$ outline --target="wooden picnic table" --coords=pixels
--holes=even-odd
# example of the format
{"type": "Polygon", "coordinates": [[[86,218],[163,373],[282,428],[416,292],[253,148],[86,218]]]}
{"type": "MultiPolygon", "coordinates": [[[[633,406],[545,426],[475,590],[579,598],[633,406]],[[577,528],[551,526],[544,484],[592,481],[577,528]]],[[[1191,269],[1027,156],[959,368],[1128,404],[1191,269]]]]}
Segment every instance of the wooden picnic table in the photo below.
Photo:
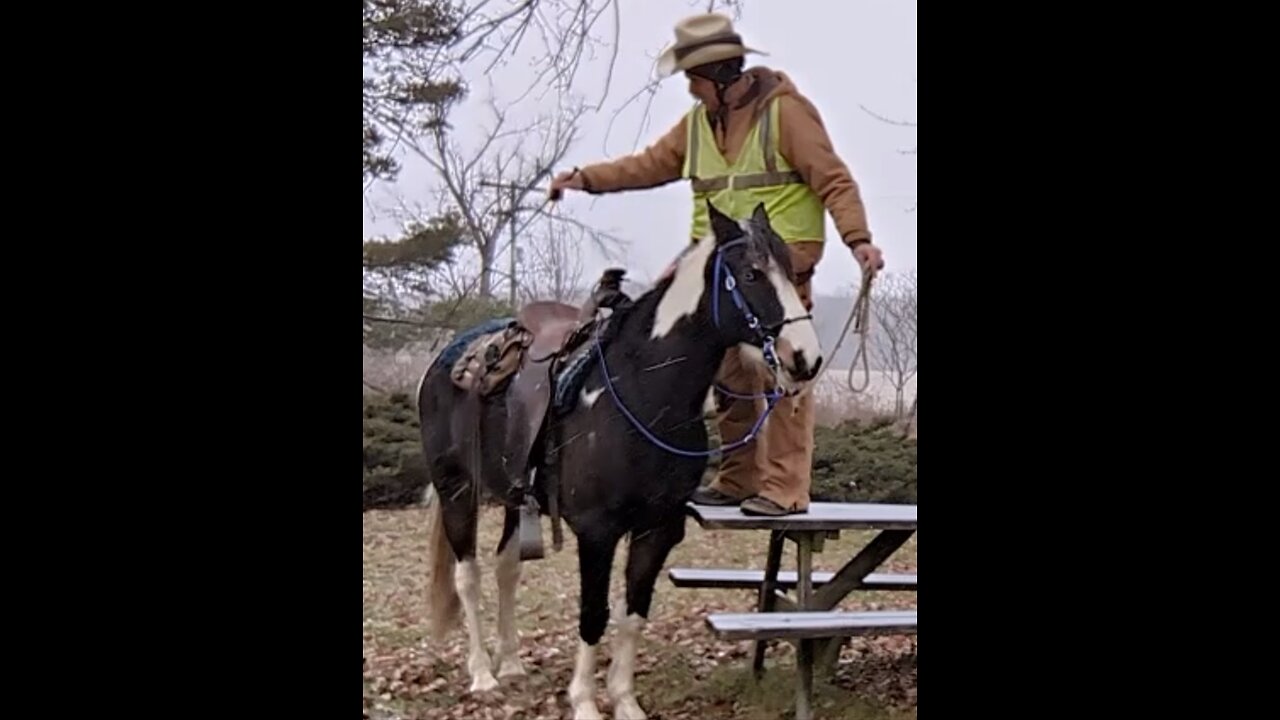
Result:
{"type": "Polygon", "coordinates": [[[878,634],[915,634],[916,610],[850,613],[833,610],[854,591],[872,589],[915,590],[916,576],[874,572],[916,532],[916,505],[813,502],[805,514],[776,517],[747,516],[738,508],[689,504],[689,512],[704,529],[770,530],[765,571],[673,568],[669,573],[676,586],[758,588],[757,613],[717,614],[706,619],[712,630],[725,639],[754,639],[756,644],[753,668],[757,674],[763,671],[765,647],[769,639],[789,639],[799,642],[796,720],[812,719],[812,687],[815,653],[820,643],[831,643],[826,649],[838,652],[840,640],[848,636],[878,634]],[[877,534],[835,573],[813,573],[811,553],[822,550],[825,539],[837,537],[840,530],[867,530],[878,530],[877,534]],[[797,572],[779,574],[784,540],[791,539],[797,546],[797,572]],[[794,601],[780,592],[783,586],[796,588],[794,601]]]}

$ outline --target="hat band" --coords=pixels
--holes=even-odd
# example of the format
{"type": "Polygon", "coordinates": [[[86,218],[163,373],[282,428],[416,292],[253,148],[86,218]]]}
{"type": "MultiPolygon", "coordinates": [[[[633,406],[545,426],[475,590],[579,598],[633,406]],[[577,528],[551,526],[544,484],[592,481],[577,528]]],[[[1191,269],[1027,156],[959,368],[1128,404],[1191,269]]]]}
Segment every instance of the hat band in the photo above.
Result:
{"type": "Polygon", "coordinates": [[[674,49],[674,55],[677,61],[683,60],[694,51],[710,46],[717,45],[736,45],[740,47],[743,45],[741,37],[735,33],[728,33],[709,37],[691,44],[678,48],[674,49]]]}

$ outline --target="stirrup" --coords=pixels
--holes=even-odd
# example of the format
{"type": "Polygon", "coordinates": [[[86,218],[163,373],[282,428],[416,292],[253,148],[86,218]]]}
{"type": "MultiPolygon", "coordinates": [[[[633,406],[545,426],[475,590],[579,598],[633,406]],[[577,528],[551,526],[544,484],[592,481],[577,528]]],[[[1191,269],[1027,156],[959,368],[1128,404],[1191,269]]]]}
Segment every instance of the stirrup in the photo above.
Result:
{"type": "Polygon", "coordinates": [[[525,496],[525,500],[520,509],[518,535],[520,561],[544,559],[545,555],[540,518],[540,510],[537,502],[531,493],[525,496]]]}

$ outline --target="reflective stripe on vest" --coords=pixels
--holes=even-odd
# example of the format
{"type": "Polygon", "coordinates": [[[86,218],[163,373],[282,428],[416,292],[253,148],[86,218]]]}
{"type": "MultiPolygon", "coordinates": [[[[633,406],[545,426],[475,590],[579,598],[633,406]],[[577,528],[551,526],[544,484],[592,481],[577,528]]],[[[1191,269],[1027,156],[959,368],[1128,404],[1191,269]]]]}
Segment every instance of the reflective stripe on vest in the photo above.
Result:
{"type": "Polygon", "coordinates": [[[819,198],[777,150],[778,144],[775,129],[779,114],[778,99],[773,99],[749,132],[737,161],[732,165],[726,162],[714,142],[712,133],[704,106],[698,104],[688,113],[686,159],[683,176],[690,179],[694,195],[693,239],[700,238],[710,230],[706,203],[707,199],[728,215],[737,219],[748,217],[757,204],[763,202],[775,229],[785,241],[825,240],[824,207],[819,198]],[[704,177],[699,171],[714,173],[704,177]]]}

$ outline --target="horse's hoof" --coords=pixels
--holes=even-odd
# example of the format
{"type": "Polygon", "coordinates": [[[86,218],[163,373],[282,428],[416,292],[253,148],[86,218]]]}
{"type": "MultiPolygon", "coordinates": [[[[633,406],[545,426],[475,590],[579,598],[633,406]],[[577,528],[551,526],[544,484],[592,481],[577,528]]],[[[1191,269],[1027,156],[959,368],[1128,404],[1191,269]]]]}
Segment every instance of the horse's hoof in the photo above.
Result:
{"type": "Polygon", "coordinates": [[[637,702],[634,697],[628,697],[616,702],[614,713],[614,720],[647,720],[647,716],[637,702]]]}
{"type": "Polygon", "coordinates": [[[502,660],[497,677],[500,679],[517,679],[526,677],[526,672],[521,663],[518,657],[513,655],[502,660]]]}
{"type": "Polygon", "coordinates": [[[574,720],[602,720],[602,719],[594,703],[591,703],[580,706],[575,709],[574,720]]]}
{"type": "Polygon", "coordinates": [[[492,674],[487,672],[475,677],[470,687],[470,692],[475,693],[481,693],[493,691],[499,687],[499,684],[492,674]]]}

